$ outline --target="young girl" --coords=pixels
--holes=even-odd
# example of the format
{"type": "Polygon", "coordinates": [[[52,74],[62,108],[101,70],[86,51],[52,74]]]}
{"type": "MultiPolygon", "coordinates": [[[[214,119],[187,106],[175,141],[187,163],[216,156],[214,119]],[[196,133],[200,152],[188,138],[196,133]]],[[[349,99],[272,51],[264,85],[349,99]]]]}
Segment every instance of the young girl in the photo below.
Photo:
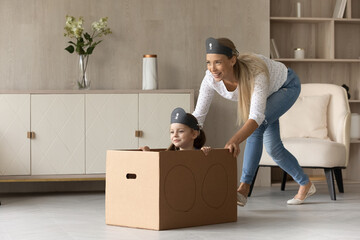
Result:
{"type": "MultiPolygon", "coordinates": [[[[172,143],[167,150],[171,151],[184,150],[201,150],[207,155],[211,148],[204,145],[206,141],[205,133],[199,126],[197,119],[190,113],[186,113],[184,109],[180,108],[175,108],[171,114],[170,137],[172,143]]],[[[151,149],[147,146],[139,148],[144,151],[148,151],[151,149]]]]}

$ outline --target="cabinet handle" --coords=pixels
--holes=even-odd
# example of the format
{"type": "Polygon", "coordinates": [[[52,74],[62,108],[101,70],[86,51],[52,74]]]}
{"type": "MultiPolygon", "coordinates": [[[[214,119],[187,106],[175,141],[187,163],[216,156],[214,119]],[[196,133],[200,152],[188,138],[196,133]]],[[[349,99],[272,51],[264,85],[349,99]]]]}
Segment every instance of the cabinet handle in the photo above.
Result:
{"type": "Polygon", "coordinates": [[[35,137],[35,132],[27,132],[27,138],[32,139],[36,138],[35,137]]]}
{"type": "Polygon", "coordinates": [[[142,137],[143,135],[143,131],[139,130],[136,130],[135,133],[135,137],[142,137]]]}

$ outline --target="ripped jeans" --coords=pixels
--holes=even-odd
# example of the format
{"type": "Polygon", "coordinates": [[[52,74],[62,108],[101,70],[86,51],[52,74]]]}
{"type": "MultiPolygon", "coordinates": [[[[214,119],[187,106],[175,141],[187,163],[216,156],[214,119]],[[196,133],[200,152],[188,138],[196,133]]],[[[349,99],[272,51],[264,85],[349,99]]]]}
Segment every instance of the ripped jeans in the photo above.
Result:
{"type": "Polygon", "coordinates": [[[289,110],[291,106],[295,103],[300,93],[301,85],[299,78],[293,70],[289,68],[287,79],[281,88],[267,98],[267,103],[265,113],[265,119],[261,125],[249,136],[246,142],[241,182],[251,184],[260,161],[264,145],[267,152],[277,164],[295,180],[299,185],[306,185],[309,181],[308,176],[304,173],[297,160],[289,151],[285,149],[280,138],[279,117],[289,110]]]}

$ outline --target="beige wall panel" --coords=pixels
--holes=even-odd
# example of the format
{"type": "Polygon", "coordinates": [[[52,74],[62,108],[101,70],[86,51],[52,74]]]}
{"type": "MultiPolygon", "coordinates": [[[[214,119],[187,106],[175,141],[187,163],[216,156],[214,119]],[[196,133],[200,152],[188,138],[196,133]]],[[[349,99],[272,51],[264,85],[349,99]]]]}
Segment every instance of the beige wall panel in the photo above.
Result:
{"type": "MultiPolygon", "coordinates": [[[[95,48],[94,53],[90,57],[89,76],[92,82],[92,89],[141,89],[142,75],[142,54],[158,54],[159,89],[195,89],[195,100],[205,72],[205,38],[210,37],[228,37],[234,41],[240,52],[252,51],[269,56],[269,0],[229,0],[225,1],[211,0],[83,0],[63,0],[59,1],[41,0],[0,0],[0,25],[2,32],[0,39],[0,90],[72,89],[77,76],[78,59],[76,55],[67,53],[64,49],[67,45],[68,39],[63,36],[64,31],[65,15],[83,16],[85,20],[85,27],[89,27],[91,23],[101,17],[108,16],[113,34],[105,37],[103,42],[95,48]]],[[[210,110],[205,129],[208,136],[208,144],[214,147],[223,147],[237,128],[235,124],[235,108],[232,102],[216,97],[210,110]]],[[[243,157],[239,157],[240,163],[243,157]]]]}
{"type": "MultiPolygon", "coordinates": [[[[109,0],[97,1],[93,0],[61,1],[35,0],[0,0],[0,24],[2,31],[0,42],[0,89],[10,90],[15,89],[70,89],[77,76],[78,59],[76,55],[67,53],[64,49],[67,45],[68,38],[63,37],[65,19],[65,15],[84,16],[86,26],[101,17],[108,16],[113,34],[106,37],[102,43],[96,47],[90,58],[89,74],[92,81],[92,89],[140,89],[142,74],[142,55],[148,53],[158,54],[159,88],[192,88],[196,90],[196,97],[205,71],[205,55],[204,42],[207,37],[230,37],[241,51],[253,51],[267,55],[269,50],[269,0],[248,1],[244,0],[228,0],[225,5],[222,1],[192,0],[171,1],[159,0],[109,0]]],[[[212,108],[212,112],[218,110],[229,103],[217,102],[212,108]]],[[[213,118],[205,124],[210,127],[220,118],[213,118]]],[[[234,123],[231,119],[227,125],[233,127],[234,123]]],[[[223,125],[218,127],[223,129],[228,127],[223,125]]]]}
{"type": "Polygon", "coordinates": [[[350,23],[346,24],[336,23],[335,26],[335,58],[352,59],[359,59],[360,57],[360,48],[359,44],[360,34],[360,28],[358,23],[350,23]]]}
{"type": "Polygon", "coordinates": [[[269,12],[268,0],[247,1],[243,0],[230,0],[225,5],[222,1],[190,0],[173,1],[157,0],[109,0],[97,1],[93,0],[61,1],[35,0],[0,0],[0,24],[2,31],[0,42],[0,89],[71,89],[74,81],[77,77],[77,55],[68,53],[64,50],[69,39],[63,36],[64,31],[65,15],[84,16],[86,29],[94,21],[104,16],[109,16],[109,25],[113,31],[112,35],[106,36],[101,44],[97,46],[90,58],[89,72],[93,89],[141,89],[142,55],[148,53],[158,54],[159,88],[198,88],[205,69],[204,50],[204,42],[207,37],[212,36],[217,37],[224,36],[232,38],[241,51],[254,51],[267,54],[268,50],[269,12]]]}

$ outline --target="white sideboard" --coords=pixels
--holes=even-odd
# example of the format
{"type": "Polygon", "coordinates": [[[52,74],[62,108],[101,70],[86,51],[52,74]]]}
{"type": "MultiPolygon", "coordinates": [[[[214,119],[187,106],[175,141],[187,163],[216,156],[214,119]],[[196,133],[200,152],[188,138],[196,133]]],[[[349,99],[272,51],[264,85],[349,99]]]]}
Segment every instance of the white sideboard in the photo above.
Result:
{"type": "Polygon", "coordinates": [[[84,150],[85,144],[84,138],[85,120],[84,114],[85,110],[84,104],[85,100],[84,94],[31,94],[30,97],[31,132],[35,134],[31,141],[31,175],[56,174],[85,174],[85,154],[84,150]]]}
{"type": "Polygon", "coordinates": [[[30,94],[0,94],[0,171],[0,175],[30,175],[30,142],[27,137],[27,133],[30,129],[30,94]]]}
{"type": "Polygon", "coordinates": [[[122,91],[118,90],[55,91],[48,90],[46,91],[16,91],[10,92],[0,91],[0,109],[2,116],[0,122],[0,180],[13,179],[43,179],[50,178],[54,179],[104,177],[105,171],[106,149],[136,149],[142,146],[147,145],[153,148],[166,148],[170,144],[169,135],[170,112],[177,107],[182,107],[190,113],[194,108],[194,90],[153,90],[149,91],[137,90],[122,91]]]}

